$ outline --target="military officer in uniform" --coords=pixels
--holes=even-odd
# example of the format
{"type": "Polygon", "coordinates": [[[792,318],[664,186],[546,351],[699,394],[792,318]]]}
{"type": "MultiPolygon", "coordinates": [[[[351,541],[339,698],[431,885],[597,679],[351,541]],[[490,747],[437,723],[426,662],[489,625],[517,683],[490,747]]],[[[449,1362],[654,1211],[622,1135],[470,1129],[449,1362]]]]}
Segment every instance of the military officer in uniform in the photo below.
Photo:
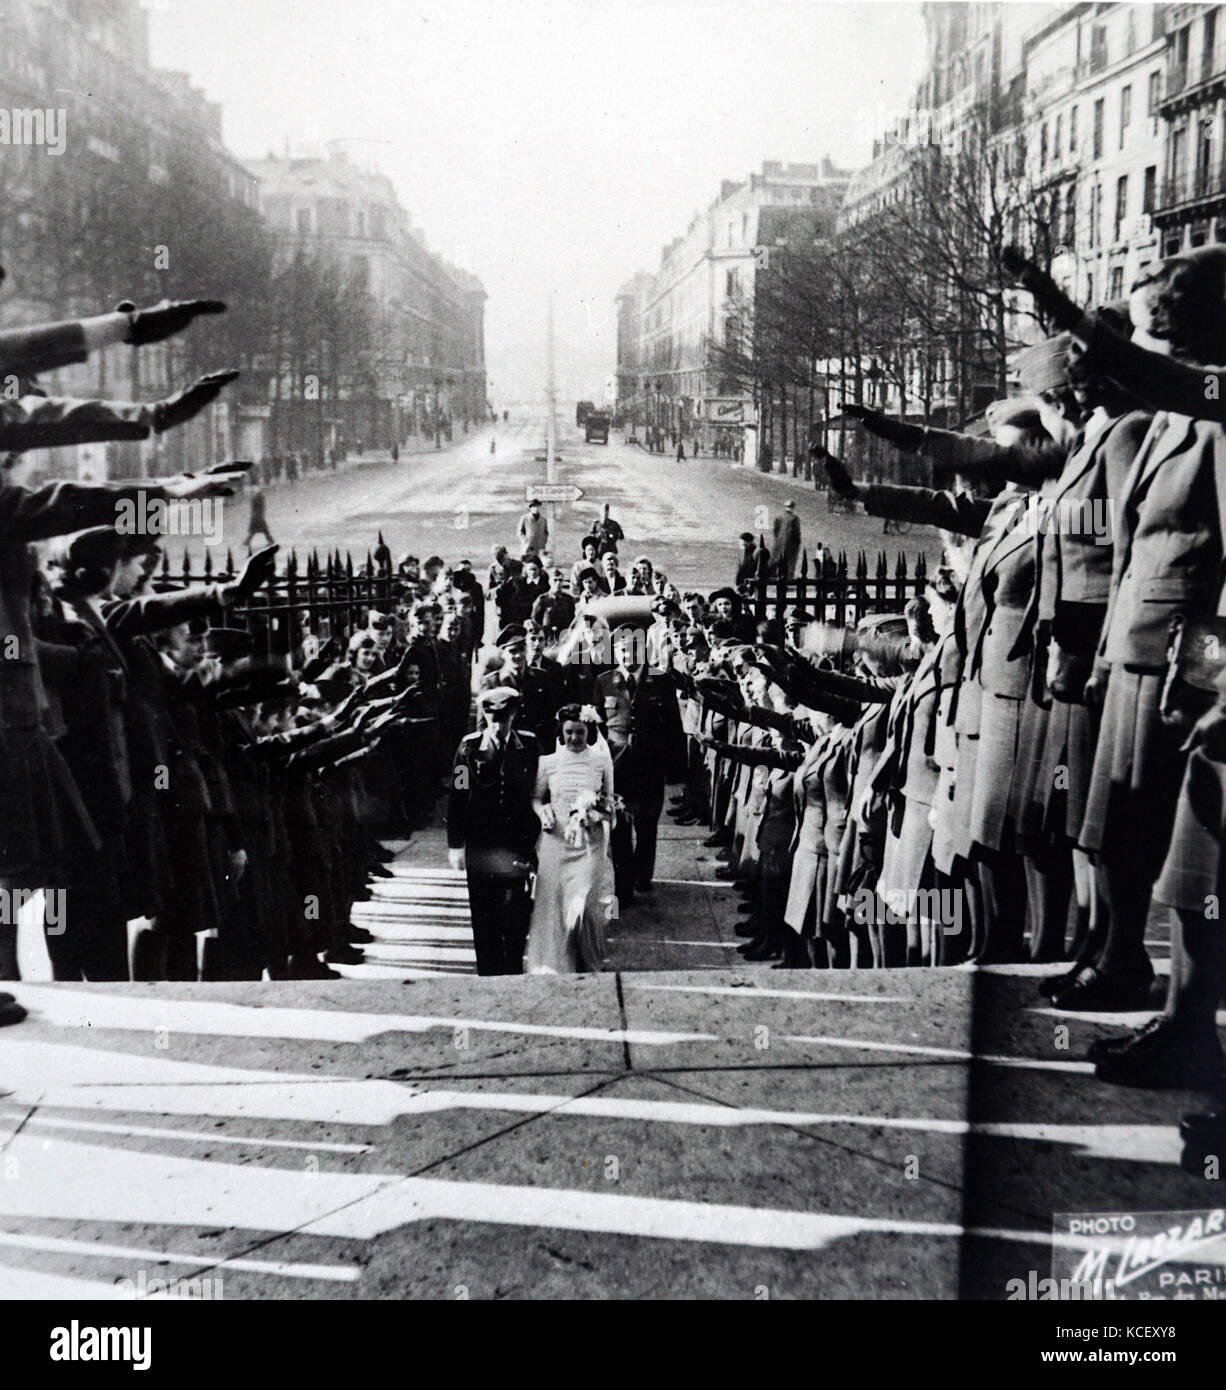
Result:
{"type": "Polygon", "coordinates": [[[657,830],[667,780],[680,780],[685,771],[685,743],[674,681],[669,674],[652,672],[646,662],[646,632],[640,628],[624,626],[616,630],[613,640],[614,669],[596,677],[596,702],[605,722],[607,738],[614,761],[615,791],[625,800],[627,812],[619,816],[611,838],[618,902],[627,905],[636,892],[650,892],[655,867],[657,830]]]}
{"type": "Polygon", "coordinates": [[[503,655],[503,666],[483,677],[480,687],[481,691],[503,688],[513,689],[521,697],[516,720],[518,728],[531,733],[551,748],[554,720],[563,698],[560,680],[538,665],[531,665],[526,628],[520,623],[507,624],[498,635],[497,645],[503,655]]]}
{"type": "Polygon", "coordinates": [[[531,806],[540,752],[535,736],[516,727],[521,695],[514,688],[495,686],[480,691],[477,708],[484,727],[462,739],[454,763],[446,821],[450,866],[466,871],[478,975],[521,974],[531,912],[530,877],[533,870],[539,823],[531,806]]]}

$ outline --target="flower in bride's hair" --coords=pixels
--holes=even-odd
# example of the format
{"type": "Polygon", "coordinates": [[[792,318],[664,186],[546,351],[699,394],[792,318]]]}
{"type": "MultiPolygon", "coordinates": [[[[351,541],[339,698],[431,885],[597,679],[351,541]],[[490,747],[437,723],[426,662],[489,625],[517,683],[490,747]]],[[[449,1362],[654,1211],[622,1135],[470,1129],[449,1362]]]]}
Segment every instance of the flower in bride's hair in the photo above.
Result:
{"type": "Polygon", "coordinates": [[[580,708],[579,717],[580,721],[586,723],[595,723],[599,722],[600,716],[596,708],[590,704],[586,704],[580,708]]]}

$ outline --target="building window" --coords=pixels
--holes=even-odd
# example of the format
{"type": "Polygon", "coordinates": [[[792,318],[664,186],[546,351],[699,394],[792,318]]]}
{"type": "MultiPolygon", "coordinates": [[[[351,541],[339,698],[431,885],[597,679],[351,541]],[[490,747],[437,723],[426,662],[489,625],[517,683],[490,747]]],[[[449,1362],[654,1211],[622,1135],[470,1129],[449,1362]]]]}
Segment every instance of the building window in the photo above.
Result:
{"type": "Polygon", "coordinates": [[[1149,75],[1148,83],[1147,116],[1156,116],[1158,105],[1161,99],[1161,70],[1156,70],[1149,75]]]}
{"type": "Polygon", "coordinates": [[[1167,201],[1180,202],[1184,195],[1182,187],[1185,169],[1186,139],[1186,127],[1172,130],[1170,142],[1170,160],[1169,175],[1171,183],[1171,196],[1167,201]]]}
{"type": "Polygon", "coordinates": [[[737,270],[733,269],[726,272],[726,297],[731,298],[736,296],[739,290],[738,275],[737,270]]]}
{"type": "Polygon", "coordinates": [[[1205,16],[1204,21],[1201,81],[1208,80],[1217,70],[1216,38],[1217,10],[1212,9],[1205,16]]]}
{"type": "Polygon", "coordinates": [[[1148,166],[1145,170],[1144,175],[1142,212],[1149,215],[1154,211],[1156,195],[1156,166],[1148,166]]]}
{"type": "Polygon", "coordinates": [[[1137,45],[1137,38],[1134,12],[1130,6],[1127,13],[1127,22],[1125,34],[1125,56],[1130,56],[1135,52],[1137,45]]]}
{"type": "Polygon", "coordinates": [[[1054,125],[1053,144],[1052,154],[1054,162],[1059,163],[1061,156],[1062,134],[1062,114],[1057,114],[1054,125]]]}
{"type": "Polygon", "coordinates": [[[1208,239],[1208,231],[1207,224],[1203,223],[1195,224],[1190,230],[1189,235],[1189,243],[1192,248],[1200,247],[1205,245],[1208,239]]]}
{"type": "Polygon", "coordinates": [[[1094,304],[1094,278],[1093,273],[1087,273],[1086,301],[1092,305],[1094,304]]]}
{"type": "Polygon", "coordinates": [[[1131,104],[1132,90],[1130,85],[1123,87],[1120,96],[1120,113],[1119,146],[1122,151],[1125,144],[1126,133],[1131,119],[1131,104]]]}
{"type": "Polygon", "coordinates": [[[1108,295],[1108,301],[1116,301],[1123,298],[1123,266],[1114,266],[1110,272],[1108,295]]]}
{"type": "Polygon", "coordinates": [[[1079,108],[1073,107],[1070,114],[1069,149],[1071,155],[1076,153],[1078,149],[1078,112],[1079,108]]]}
{"type": "Polygon", "coordinates": [[[1039,164],[1041,169],[1046,166],[1048,151],[1048,127],[1046,123],[1043,123],[1040,131],[1039,164]]]}
{"type": "Polygon", "coordinates": [[[1075,249],[1076,243],[1076,186],[1070,184],[1065,193],[1063,242],[1070,251],[1075,249]]]}
{"type": "Polygon", "coordinates": [[[1164,235],[1162,257],[1167,258],[1177,255],[1182,248],[1183,228],[1173,228],[1164,235]]]}
{"type": "Polygon", "coordinates": [[[1105,98],[1100,98],[1094,102],[1093,116],[1092,158],[1096,160],[1101,158],[1103,154],[1103,138],[1105,119],[1105,98]]]}
{"type": "Polygon", "coordinates": [[[1124,175],[1118,178],[1116,186],[1116,197],[1114,219],[1114,231],[1113,240],[1118,242],[1121,238],[1124,224],[1127,214],[1128,177],[1124,175]]]}

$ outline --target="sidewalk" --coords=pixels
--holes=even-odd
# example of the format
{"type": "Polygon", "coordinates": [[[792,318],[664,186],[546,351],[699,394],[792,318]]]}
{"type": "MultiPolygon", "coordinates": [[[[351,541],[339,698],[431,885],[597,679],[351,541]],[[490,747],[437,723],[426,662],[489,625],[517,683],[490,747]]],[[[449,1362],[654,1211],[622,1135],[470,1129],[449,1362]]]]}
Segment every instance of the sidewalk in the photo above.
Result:
{"type": "Polygon", "coordinates": [[[31,1018],[6,1032],[0,1124],[0,1296],[115,1298],[117,1278],[219,1279],[224,1298],[1003,1298],[1006,1279],[1051,1273],[1053,1212],[1180,1211],[1219,1203],[1216,1186],[1181,1173],[1174,1122],[1191,1098],[1105,1087],[1079,1059],[1087,1042],[1123,1020],[1059,1015],[1035,1004],[1031,966],[993,971],[622,973],[576,978],[252,985],[15,986],[31,1018]],[[1054,1038],[1057,1021],[1072,1032],[1067,1051],[1054,1038]]]}

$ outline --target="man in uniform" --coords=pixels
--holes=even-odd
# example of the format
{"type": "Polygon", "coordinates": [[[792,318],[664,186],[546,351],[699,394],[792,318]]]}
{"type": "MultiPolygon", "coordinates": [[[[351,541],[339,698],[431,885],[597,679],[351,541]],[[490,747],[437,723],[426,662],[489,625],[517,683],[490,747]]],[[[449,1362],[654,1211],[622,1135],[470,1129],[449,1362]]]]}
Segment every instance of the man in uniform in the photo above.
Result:
{"type": "Polygon", "coordinates": [[[534,734],[548,751],[552,751],[554,718],[562,697],[558,692],[556,704],[554,682],[542,667],[530,665],[526,628],[521,624],[509,624],[499,633],[497,644],[503,656],[502,667],[484,677],[480,687],[482,691],[498,688],[511,688],[521,697],[516,722],[520,729],[534,734]]]}
{"type": "Polygon", "coordinates": [[[535,737],[515,727],[521,700],[518,690],[494,685],[478,694],[478,708],[483,727],[462,739],[454,763],[446,823],[451,868],[466,871],[478,975],[521,974],[531,912],[529,877],[533,869],[539,824],[531,806],[540,752],[535,737]]]}
{"type": "Polygon", "coordinates": [[[685,743],[674,681],[669,674],[652,672],[645,662],[646,632],[630,626],[618,628],[612,641],[616,668],[596,677],[597,705],[603,716],[614,764],[615,790],[626,801],[626,813],[619,817],[611,839],[618,900],[623,906],[633,901],[634,893],[650,891],[654,874],[658,821],[663,805],[666,781],[682,778],[685,766],[685,743]]]}

